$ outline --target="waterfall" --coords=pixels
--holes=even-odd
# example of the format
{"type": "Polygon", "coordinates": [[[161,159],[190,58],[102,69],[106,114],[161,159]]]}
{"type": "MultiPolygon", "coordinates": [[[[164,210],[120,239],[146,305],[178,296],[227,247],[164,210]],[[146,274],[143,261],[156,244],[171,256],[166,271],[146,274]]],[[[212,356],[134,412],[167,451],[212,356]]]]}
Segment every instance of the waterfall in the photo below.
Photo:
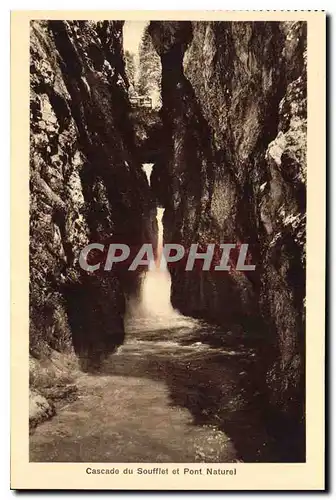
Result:
{"type": "MultiPolygon", "coordinates": [[[[127,309],[125,319],[125,327],[126,331],[139,330],[156,330],[160,329],[185,326],[195,321],[190,318],[186,318],[173,308],[170,301],[171,277],[166,264],[162,255],[163,241],[163,225],[162,221],[165,208],[158,207],[156,217],[158,226],[157,257],[156,262],[151,264],[142,281],[139,296],[136,298],[129,298],[127,302],[127,309]]],[[[150,177],[153,167],[153,163],[145,163],[142,168],[146,174],[149,185],[150,183],[150,177]]]]}
{"type": "MultiPolygon", "coordinates": [[[[158,228],[157,255],[157,260],[151,264],[143,279],[140,294],[140,299],[136,305],[136,312],[133,305],[132,310],[138,316],[145,317],[149,316],[162,318],[176,314],[170,303],[170,299],[171,277],[166,265],[160,265],[160,258],[165,259],[162,255],[163,239],[163,225],[162,220],[164,212],[164,208],[158,206],[156,217],[158,228]]],[[[150,177],[153,167],[153,163],[145,163],[142,168],[146,174],[149,185],[150,183],[150,177]]]]}
{"type": "Polygon", "coordinates": [[[154,266],[146,272],[142,285],[141,294],[141,305],[145,314],[149,314],[152,316],[167,317],[175,313],[171,305],[170,300],[171,277],[166,265],[160,265],[160,258],[165,258],[162,256],[163,234],[163,229],[162,220],[164,209],[162,208],[157,208],[157,213],[156,217],[158,225],[158,239],[157,260],[154,266]]]}

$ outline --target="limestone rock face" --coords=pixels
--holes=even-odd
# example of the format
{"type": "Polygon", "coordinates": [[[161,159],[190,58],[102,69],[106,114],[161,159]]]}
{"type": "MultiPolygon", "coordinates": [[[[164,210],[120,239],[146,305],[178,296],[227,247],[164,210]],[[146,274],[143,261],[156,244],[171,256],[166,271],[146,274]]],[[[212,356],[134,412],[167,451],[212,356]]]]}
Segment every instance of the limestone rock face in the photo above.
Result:
{"type": "Polygon", "coordinates": [[[147,181],[135,154],[134,130],[128,116],[129,106],[122,48],[122,22],[116,21],[94,22],[88,21],[32,21],[31,26],[31,93],[30,112],[31,116],[30,215],[30,284],[31,352],[36,356],[50,348],[58,350],[73,348],[83,360],[99,361],[101,354],[110,352],[123,341],[124,334],[123,323],[124,295],[138,286],[136,277],[114,272],[90,274],[83,272],[78,263],[80,252],[89,242],[107,243],[113,241],[139,245],[152,239],[152,208],[147,181]]]}
{"type": "Polygon", "coordinates": [[[201,316],[224,324],[239,321],[247,331],[258,333],[265,347],[264,372],[263,377],[269,389],[269,397],[276,410],[301,422],[303,414],[302,387],[304,375],[305,218],[306,150],[306,23],[252,22],[201,22],[169,23],[151,22],[149,29],[162,64],[162,118],[166,141],[164,145],[165,160],[154,169],[155,187],[165,205],[165,240],[187,246],[195,242],[204,247],[209,243],[249,243],[249,261],[256,265],[256,270],[248,272],[185,272],[183,267],[171,268],[173,305],[186,314],[201,316]]]}
{"type": "Polygon", "coordinates": [[[29,390],[29,424],[30,428],[34,428],[40,423],[52,417],[55,413],[55,408],[44,396],[33,390],[29,390]]]}

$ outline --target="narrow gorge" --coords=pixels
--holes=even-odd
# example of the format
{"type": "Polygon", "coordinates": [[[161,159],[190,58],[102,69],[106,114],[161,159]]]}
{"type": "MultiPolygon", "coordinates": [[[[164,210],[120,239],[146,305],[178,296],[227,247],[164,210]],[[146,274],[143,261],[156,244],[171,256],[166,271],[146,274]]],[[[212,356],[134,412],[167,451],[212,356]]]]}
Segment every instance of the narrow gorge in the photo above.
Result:
{"type": "Polygon", "coordinates": [[[305,230],[306,192],[306,25],[302,22],[188,22],[153,21],[146,23],[115,21],[35,21],[31,23],[30,68],[31,86],[30,129],[30,461],[117,462],[298,462],[305,461],[305,230]],[[88,273],[79,266],[79,254],[88,243],[123,243],[134,253],[145,243],[154,246],[155,260],[133,273],[123,266],[88,273]],[[181,244],[185,249],[196,243],[201,252],[210,244],[236,243],[236,249],[230,255],[230,271],[185,270],[184,260],[158,268],[163,243],[181,244]],[[238,271],[234,266],[242,244],[248,244],[247,260],[256,265],[255,271],[238,271]],[[138,53],[127,45],[127,29],[137,41],[138,53]]]}

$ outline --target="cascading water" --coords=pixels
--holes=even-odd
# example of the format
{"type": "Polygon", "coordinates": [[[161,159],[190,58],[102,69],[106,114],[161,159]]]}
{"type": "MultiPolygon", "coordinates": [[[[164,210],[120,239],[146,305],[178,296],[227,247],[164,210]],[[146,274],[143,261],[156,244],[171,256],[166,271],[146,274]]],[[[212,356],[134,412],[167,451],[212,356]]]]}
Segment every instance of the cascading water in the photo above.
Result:
{"type": "MultiPolygon", "coordinates": [[[[254,411],[249,398],[253,397],[248,373],[255,370],[256,355],[253,349],[246,348],[236,339],[232,347],[232,333],[198,320],[183,316],[173,309],[170,302],[170,277],[167,267],[154,263],[143,278],[140,296],[128,301],[125,328],[127,335],[125,343],[101,364],[99,376],[83,375],[77,380],[81,397],[60,409],[54,419],[41,425],[33,435],[30,444],[30,460],[38,462],[56,461],[61,462],[147,462],[154,461],[159,463],[176,462],[227,463],[241,461],[278,462],[272,448],[273,444],[260,417],[261,411],[254,411]],[[70,437],[65,446],[64,433],[70,437]]],[[[163,208],[157,208],[159,256],[163,241],[163,208]]],[[[144,167],[148,180],[153,165],[145,163],[144,167]]]]}
{"type": "MultiPolygon", "coordinates": [[[[169,328],[189,327],[198,321],[182,315],[172,307],[170,300],[171,278],[166,263],[162,254],[163,242],[163,225],[162,221],[164,212],[164,208],[158,206],[156,218],[158,227],[157,256],[156,262],[152,262],[142,281],[139,297],[135,298],[129,298],[127,306],[127,311],[125,319],[125,325],[126,331],[130,331],[139,330],[143,331],[164,329],[169,328]]],[[[153,163],[145,163],[142,168],[146,174],[149,185],[150,183],[150,177],[153,167],[153,163]]]]}
{"type": "Polygon", "coordinates": [[[141,301],[143,309],[146,313],[156,316],[165,317],[176,314],[171,305],[170,298],[171,278],[162,254],[163,236],[163,229],[162,220],[164,209],[159,207],[157,210],[157,216],[156,216],[158,227],[157,261],[154,263],[155,267],[153,266],[146,274],[142,285],[141,296],[141,301]]]}

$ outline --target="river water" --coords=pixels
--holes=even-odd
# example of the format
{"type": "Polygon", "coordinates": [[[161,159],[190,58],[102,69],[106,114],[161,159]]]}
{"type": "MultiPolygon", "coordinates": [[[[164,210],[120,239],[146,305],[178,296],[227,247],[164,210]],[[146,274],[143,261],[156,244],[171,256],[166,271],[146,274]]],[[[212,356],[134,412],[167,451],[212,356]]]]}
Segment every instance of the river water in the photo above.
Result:
{"type": "MultiPolygon", "coordinates": [[[[238,462],[279,461],[273,442],[264,425],[260,396],[251,376],[257,369],[257,354],[253,346],[247,344],[246,339],[240,330],[226,330],[182,315],[170,305],[170,276],[165,266],[161,269],[156,265],[146,275],[142,285],[141,300],[129,300],[125,322],[126,342],[106,360],[97,374],[81,374],[78,380],[79,396],[76,401],[64,405],[53,419],[40,425],[30,438],[30,461],[91,462],[238,462]]],[[[157,212],[158,230],[158,248],[162,247],[163,231],[162,224],[163,208],[157,212]]],[[[144,165],[148,180],[152,165],[144,165]]]]}
{"type": "Polygon", "coordinates": [[[107,359],[98,373],[81,375],[78,380],[79,396],[77,400],[62,407],[54,418],[40,425],[30,438],[30,461],[85,462],[194,462],[279,461],[273,450],[273,443],[264,426],[257,394],[250,379],[256,364],[256,355],[253,348],[246,348],[230,330],[225,334],[216,327],[177,314],[170,323],[166,317],[128,319],[126,343],[107,359]]]}

